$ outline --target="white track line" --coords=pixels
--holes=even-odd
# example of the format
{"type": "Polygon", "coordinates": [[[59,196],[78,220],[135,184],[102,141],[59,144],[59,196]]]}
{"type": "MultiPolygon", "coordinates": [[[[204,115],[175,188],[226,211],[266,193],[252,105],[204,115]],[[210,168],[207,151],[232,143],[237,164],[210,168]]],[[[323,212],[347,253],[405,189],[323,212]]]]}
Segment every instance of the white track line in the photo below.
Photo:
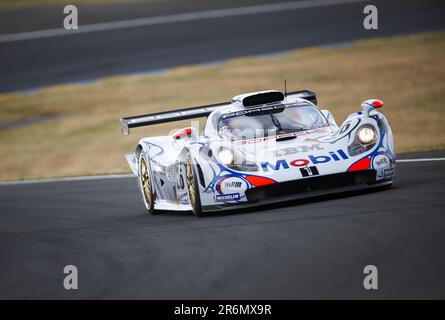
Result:
{"type": "MultiPolygon", "coordinates": [[[[42,179],[28,180],[12,181],[8,181],[0,182],[0,186],[6,186],[28,184],[46,183],[57,182],[82,181],[92,180],[109,179],[114,179],[136,177],[132,174],[111,174],[109,175],[100,175],[84,176],[72,177],[60,178],[42,179]]],[[[445,161],[445,158],[425,158],[421,159],[403,159],[395,161],[398,163],[417,162],[440,161],[445,161]]]]}
{"type": "Polygon", "coordinates": [[[127,28],[145,26],[165,24],[219,18],[248,15],[275,12],[328,6],[362,2],[366,0],[303,0],[299,1],[286,2],[234,8],[221,9],[187,13],[159,16],[100,23],[83,25],[79,25],[79,29],[75,30],[65,30],[62,26],[62,21],[60,28],[33,31],[0,35],[0,42],[9,42],[71,35],[93,32],[127,28]]]}
{"type": "Polygon", "coordinates": [[[397,163],[417,162],[435,161],[444,161],[445,159],[445,158],[425,158],[423,159],[404,159],[396,160],[397,163]]]}

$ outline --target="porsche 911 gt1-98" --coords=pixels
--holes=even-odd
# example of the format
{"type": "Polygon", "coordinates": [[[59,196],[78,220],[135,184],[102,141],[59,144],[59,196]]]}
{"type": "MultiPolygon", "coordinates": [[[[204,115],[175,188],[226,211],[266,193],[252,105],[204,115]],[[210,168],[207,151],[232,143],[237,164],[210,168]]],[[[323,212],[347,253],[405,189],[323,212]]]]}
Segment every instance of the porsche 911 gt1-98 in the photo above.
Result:
{"type": "Polygon", "coordinates": [[[197,217],[206,212],[252,206],[323,194],[392,185],[395,174],[395,156],[392,131],[385,117],[378,111],[383,105],[382,101],[375,99],[366,100],[361,105],[361,111],[351,114],[339,127],[329,111],[317,108],[316,94],[308,89],[284,94],[276,89],[239,95],[228,102],[161,113],[122,118],[121,122],[123,134],[129,134],[131,128],[187,119],[207,117],[203,133],[192,127],[183,128],[167,136],[141,138],[133,153],[125,156],[138,181],[145,207],[151,214],[161,210],[192,211],[197,217]]]}

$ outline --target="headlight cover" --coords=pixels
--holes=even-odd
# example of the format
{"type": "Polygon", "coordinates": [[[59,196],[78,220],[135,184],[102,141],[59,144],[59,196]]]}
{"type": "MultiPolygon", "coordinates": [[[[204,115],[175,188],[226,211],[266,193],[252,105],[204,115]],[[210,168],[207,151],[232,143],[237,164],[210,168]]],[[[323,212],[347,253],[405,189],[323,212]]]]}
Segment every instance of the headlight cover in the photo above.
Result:
{"type": "Polygon", "coordinates": [[[376,143],[377,139],[377,133],[374,127],[370,125],[364,125],[358,129],[356,133],[356,137],[351,145],[348,146],[348,152],[350,156],[355,156],[363,153],[368,151],[374,147],[376,143]]]}
{"type": "Polygon", "coordinates": [[[223,163],[225,165],[233,164],[234,160],[234,156],[232,151],[228,149],[221,149],[219,152],[218,157],[222,164],[223,163]]]}
{"type": "Polygon", "coordinates": [[[357,134],[357,139],[361,144],[366,145],[373,144],[371,143],[375,142],[377,134],[373,126],[365,125],[358,129],[357,134]]]}
{"type": "Polygon", "coordinates": [[[251,161],[247,161],[243,155],[239,152],[223,147],[218,152],[218,158],[221,163],[231,169],[237,171],[258,171],[258,167],[255,162],[251,161]]]}

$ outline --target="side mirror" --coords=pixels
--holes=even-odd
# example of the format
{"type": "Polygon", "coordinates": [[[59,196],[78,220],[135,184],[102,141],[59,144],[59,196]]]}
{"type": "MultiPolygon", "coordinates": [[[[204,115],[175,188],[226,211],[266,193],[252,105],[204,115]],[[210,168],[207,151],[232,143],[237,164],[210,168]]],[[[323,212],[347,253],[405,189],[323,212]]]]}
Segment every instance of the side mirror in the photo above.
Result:
{"type": "Polygon", "coordinates": [[[196,137],[196,130],[192,127],[187,127],[176,131],[172,134],[172,138],[176,140],[180,140],[195,139],[196,137]]]}
{"type": "Polygon", "coordinates": [[[172,134],[172,138],[176,147],[180,148],[187,142],[191,140],[193,140],[192,141],[197,139],[196,129],[192,127],[187,127],[182,129],[178,130],[172,134]]]}
{"type": "Polygon", "coordinates": [[[381,108],[384,104],[383,101],[376,99],[369,99],[362,102],[361,107],[363,111],[364,116],[368,117],[370,112],[370,111],[381,108]]]}

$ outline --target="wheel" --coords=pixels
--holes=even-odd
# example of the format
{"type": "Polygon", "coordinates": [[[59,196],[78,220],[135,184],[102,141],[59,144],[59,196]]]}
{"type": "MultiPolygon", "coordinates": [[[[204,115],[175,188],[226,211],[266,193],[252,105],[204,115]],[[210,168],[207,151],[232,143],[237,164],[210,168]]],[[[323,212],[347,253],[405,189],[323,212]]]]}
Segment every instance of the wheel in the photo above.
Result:
{"type": "Polygon", "coordinates": [[[190,154],[189,154],[186,160],[186,170],[187,186],[190,203],[192,207],[192,212],[196,217],[200,217],[203,215],[202,212],[200,197],[199,188],[196,175],[195,170],[190,154]]]}
{"type": "Polygon", "coordinates": [[[149,163],[143,153],[141,152],[139,159],[139,181],[140,189],[142,193],[143,200],[148,213],[153,214],[155,213],[154,206],[153,192],[151,180],[151,174],[150,167],[149,163]]]}

